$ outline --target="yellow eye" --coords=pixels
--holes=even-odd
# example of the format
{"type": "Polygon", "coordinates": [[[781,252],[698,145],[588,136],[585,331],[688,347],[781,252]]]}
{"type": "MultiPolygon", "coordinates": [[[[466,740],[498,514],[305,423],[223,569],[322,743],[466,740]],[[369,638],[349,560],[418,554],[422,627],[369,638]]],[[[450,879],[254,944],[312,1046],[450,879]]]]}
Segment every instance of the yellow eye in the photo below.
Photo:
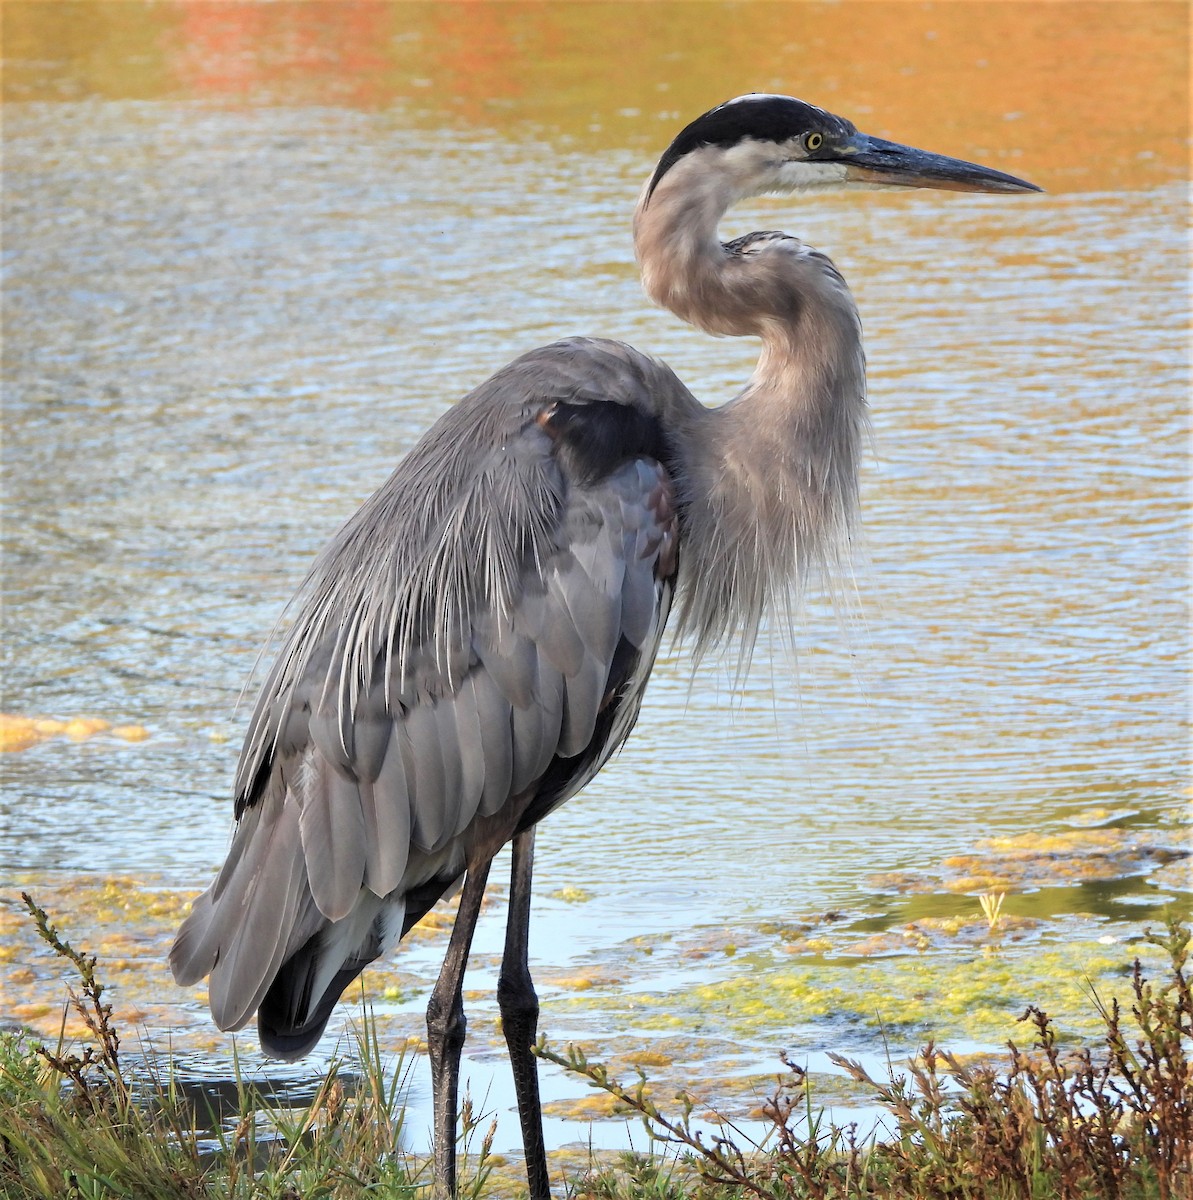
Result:
{"type": "Polygon", "coordinates": [[[810,152],[814,152],[820,149],[825,139],[821,133],[813,132],[805,135],[804,141],[805,149],[810,152]]]}

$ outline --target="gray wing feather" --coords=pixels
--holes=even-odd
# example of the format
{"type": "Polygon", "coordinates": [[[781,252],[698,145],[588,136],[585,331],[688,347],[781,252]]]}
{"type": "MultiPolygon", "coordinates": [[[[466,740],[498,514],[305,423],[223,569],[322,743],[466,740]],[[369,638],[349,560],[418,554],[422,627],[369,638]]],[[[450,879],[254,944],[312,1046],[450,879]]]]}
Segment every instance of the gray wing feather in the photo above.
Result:
{"type": "MultiPolygon", "coordinates": [[[[569,539],[568,548],[571,556],[598,589],[607,594],[613,594],[620,587],[620,571],[624,561],[620,544],[622,531],[605,525],[593,525],[594,520],[603,515],[598,508],[571,514],[569,533],[574,534],[569,539]]],[[[623,520],[627,515],[623,505],[619,505],[623,520]]]]}
{"type": "Polygon", "coordinates": [[[587,651],[602,663],[611,663],[620,633],[621,610],[620,585],[624,570],[624,563],[619,552],[607,576],[599,584],[585,571],[578,568],[560,571],[557,590],[552,589],[562,603],[572,625],[577,631],[587,651]]]}
{"type": "Polygon", "coordinates": [[[515,707],[512,712],[512,729],[514,760],[511,790],[516,794],[523,791],[542,775],[559,750],[559,737],[562,719],[564,686],[562,676],[549,664],[540,659],[534,701],[524,708],[515,707]]]}
{"type": "Polygon", "coordinates": [[[656,546],[647,551],[644,544],[649,540],[640,534],[634,558],[627,562],[621,596],[621,634],[635,647],[643,647],[653,629],[658,610],[657,583],[653,569],[656,546]]]}
{"type": "Polygon", "coordinates": [[[573,675],[582,668],[586,655],[584,643],[572,623],[562,610],[556,609],[538,637],[540,654],[565,678],[573,675]]]}
{"type": "Polygon", "coordinates": [[[194,982],[210,972],[209,1002],[216,1024],[222,1029],[238,1029],[251,1016],[285,958],[306,936],[319,916],[309,901],[297,803],[275,791],[240,820],[234,841],[242,843],[221,874],[222,887],[218,903],[210,900],[216,889],[200,897],[170,953],[171,966],[179,982],[194,982]]]}
{"type": "Polygon", "coordinates": [[[356,755],[353,723],[343,721],[331,703],[323,702],[308,716],[307,723],[309,736],[325,762],[351,778],[356,776],[356,755]]]}
{"type": "MultiPolygon", "coordinates": [[[[375,780],[361,779],[358,784],[361,812],[364,825],[365,847],[365,865],[364,884],[376,895],[380,897],[387,895],[389,889],[382,890],[386,879],[386,854],[378,824],[377,800],[374,788],[375,780]]],[[[401,877],[400,869],[394,877],[395,884],[401,877]]],[[[406,855],[402,853],[402,867],[404,870],[406,855]]],[[[387,804],[386,809],[387,814],[393,806],[387,804]]],[[[408,830],[404,843],[408,841],[408,830]]]]}
{"type": "Polygon", "coordinates": [[[390,744],[393,727],[393,719],[385,704],[382,685],[377,685],[371,690],[368,700],[355,715],[352,724],[354,739],[354,755],[351,767],[353,774],[359,779],[365,781],[375,781],[379,774],[390,744]]]}
{"type": "Polygon", "coordinates": [[[491,677],[511,705],[520,708],[526,708],[533,700],[537,673],[537,651],[532,641],[523,634],[516,632],[504,625],[491,632],[483,627],[473,639],[477,656],[486,673],[491,677]]]}
{"type": "Polygon", "coordinates": [[[451,830],[451,837],[459,838],[475,818],[483,786],[483,777],[476,780],[468,779],[465,759],[475,755],[475,747],[468,750],[462,745],[459,712],[461,705],[460,696],[458,692],[455,697],[442,699],[435,707],[435,713],[439,744],[444,761],[446,791],[456,797],[456,821],[451,830]]]}
{"type": "MultiPolygon", "coordinates": [[[[453,724],[451,735],[453,745],[458,753],[461,776],[460,790],[462,802],[462,812],[476,813],[480,808],[487,774],[491,768],[486,756],[482,735],[480,715],[477,709],[475,694],[469,681],[459,691],[449,709],[445,707],[444,714],[450,713],[453,724]]],[[[508,789],[508,780],[501,784],[508,789]]]]}
{"type": "Polygon", "coordinates": [[[525,614],[524,627],[536,644],[540,657],[546,660],[565,678],[570,678],[582,668],[586,654],[584,643],[560,600],[554,574],[550,583],[550,595],[537,595],[529,600],[526,607],[533,610],[525,614]]]}
{"type": "Polygon", "coordinates": [[[590,654],[586,654],[577,670],[566,679],[564,711],[560,734],[559,752],[562,757],[573,757],[581,753],[590,743],[600,707],[604,701],[608,682],[609,667],[590,654]]]}
{"type": "Polygon", "coordinates": [[[355,778],[338,770],[323,755],[320,747],[311,747],[302,759],[294,787],[301,799],[300,831],[311,894],[320,911],[331,921],[339,921],[353,909],[364,883],[367,853],[366,827],[359,784],[355,778]]]}
{"type": "MultiPolygon", "coordinates": [[[[470,808],[463,784],[463,772],[455,711],[456,697],[439,699],[431,708],[434,732],[433,736],[441,761],[441,770],[444,823],[447,838],[455,837],[469,824],[475,813],[475,804],[470,808]]],[[[421,795],[418,799],[420,808],[423,802],[421,795]]],[[[443,840],[435,848],[442,848],[443,840]]]]}
{"type": "Polygon", "coordinates": [[[483,816],[491,816],[507,803],[511,794],[513,774],[513,743],[511,733],[512,707],[487,671],[474,671],[469,677],[468,688],[471,692],[471,702],[466,698],[464,703],[470,703],[476,713],[480,730],[482,753],[485,765],[485,775],[479,810],[483,816]]]}
{"type": "MultiPolygon", "coordinates": [[[[416,849],[430,855],[440,851],[450,839],[459,835],[475,816],[484,776],[465,781],[465,764],[457,713],[461,706],[459,694],[427,703],[406,713],[402,725],[402,748],[407,757],[412,821],[411,840],[416,849]]],[[[469,755],[475,758],[475,748],[470,748],[469,755]]]]}
{"type": "Polygon", "coordinates": [[[411,836],[414,847],[426,853],[439,849],[454,829],[458,815],[459,795],[455,792],[448,793],[443,750],[439,743],[439,730],[435,712],[437,705],[428,704],[407,711],[401,725],[401,749],[407,766],[412,822],[411,836]]]}
{"type": "Polygon", "coordinates": [[[366,827],[370,837],[369,888],[379,896],[387,896],[398,887],[406,870],[411,842],[411,809],[404,758],[402,753],[400,728],[391,723],[390,739],[378,775],[368,792],[362,791],[362,800],[366,800],[366,827]]]}
{"type": "MultiPolygon", "coordinates": [[[[330,983],[381,952],[402,925],[403,894],[434,880],[448,885],[464,868],[471,825],[479,818],[495,818],[559,760],[580,756],[573,785],[557,774],[552,795],[563,799],[593,775],[631,727],[661,629],[671,585],[659,584],[659,541],[677,536],[673,510],[655,503],[668,478],[657,463],[631,460],[607,478],[565,480],[553,441],[536,415],[583,393],[647,405],[661,369],[613,344],[576,342],[527,355],[447,413],[334,541],[313,572],[310,594],[256,705],[237,774],[237,828],[226,866],[181,930],[170,963],[183,983],[211,972],[211,1005],[220,1027],[238,1027],[258,1005],[284,962],[308,964],[281,977],[330,983]],[[592,748],[615,654],[622,639],[642,650],[643,661],[613,721],[592,748]]],[[[270,1009],[296,1021],[326,1000],[270,996],[270,1009]]]]}

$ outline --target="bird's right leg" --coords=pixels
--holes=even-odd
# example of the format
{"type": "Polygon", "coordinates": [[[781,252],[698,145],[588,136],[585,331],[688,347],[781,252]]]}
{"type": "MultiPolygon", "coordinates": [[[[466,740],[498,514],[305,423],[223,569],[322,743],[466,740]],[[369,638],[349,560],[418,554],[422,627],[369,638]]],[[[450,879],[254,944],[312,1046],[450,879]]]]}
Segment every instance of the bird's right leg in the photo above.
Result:
{"type": "Polygon", "coordinates": [[[528,964],[528,943],[535,830],[533,826],[514,837],[512,844],[512,870],[506,943],[497,992],[503,1028],[510,1055],[523,1139],[530,1200],[551,1200],[543,1131],[536,1059],[534,1055],[539,1007],[528,964]]]}
{"type": "Polygon", "coordinates": [[[482,902],[491,859],[468,867],[448,949],[427,1009],[428,1046],[432,1079],[434,1134],[434,1174],[432,1194],[435,1200],[449,1200],[456,1195],[456,1128],[460,1059],[465,1037],[466,1023],[462,999],[462,984],[474,930],[482,902]]]}

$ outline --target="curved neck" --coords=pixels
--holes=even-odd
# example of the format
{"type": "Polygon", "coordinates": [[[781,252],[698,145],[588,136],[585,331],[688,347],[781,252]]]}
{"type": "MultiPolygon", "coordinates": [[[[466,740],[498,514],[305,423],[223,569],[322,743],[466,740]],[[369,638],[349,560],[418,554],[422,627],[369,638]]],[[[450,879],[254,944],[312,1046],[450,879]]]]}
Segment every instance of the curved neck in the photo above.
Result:
{"type": "Polygon", "coordinates": [[[634,215],[634,244],[644,290],[656,303],[704,331],[717,335],[760,337],[764,346],[750,388],[769,382],[785,392],[805,392],[808,403],[815,403],[843,370],[853,378],[839,386],[864,386],[864,373],[859,374],[861,332],[856,306],[845,282],[828,258],[781,233],[753,234],[726,245],[719,240],[718,226],[729,207],[752,194],[729,173],[712,171],[695,155],[672,169],[648,197],[645,188],[634,215]]]}
{"type": "MultiPolygon", "coordinates": [[[[719,295],[722,273],[727,254],[717,235],[720,221],[736,198],[725,178],[711,175],[697,187],[682,187],[682,181],[667,176],[649,198],[645,188],[635,211],[633,223],[634,246],[644,290],[654,302],[700,328],[715,334],[750,334],[758,331],[754,328],[727,327],[733,316],[719,295]]],[[[691,176],[681,165],[675,171],[691,176]]]]}
{"type": "Polygon", "coordinates": [[[802,585],[811,565],[832,576],[841,565],[857,506],[857,471],[866,416],[864,359],[858,310],[843,279],[826,257],[783,234],[754,234],[725,245],[717,238],[718,223],[730,205],[750,194],[736,187],[732,177],[701,169],[699,161],[674,166],[648,199],[644,191],[634,219],[635,248],[645,290],[655,302],[712,334],[756,336],[763,340],[758,364],[743,391],[680,432],[681,490],[690,531],[680,559],[689,582],[681,602],[681,625],[695,634],[700,649],[710,647],[740,624],[751,643],[766,607],[802,585]]]}

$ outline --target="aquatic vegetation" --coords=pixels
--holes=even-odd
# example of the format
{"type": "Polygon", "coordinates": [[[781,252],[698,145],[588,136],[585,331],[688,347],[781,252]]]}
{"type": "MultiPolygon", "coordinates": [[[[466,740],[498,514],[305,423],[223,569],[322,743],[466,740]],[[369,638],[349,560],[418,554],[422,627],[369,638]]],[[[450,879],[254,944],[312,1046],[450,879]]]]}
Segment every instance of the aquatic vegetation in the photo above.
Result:
{"type": "MultiPolygon", "coordinates": [[[[782,920],[762,919],[733,926],[700,925],[626,939],[537,973],[546,1029],[556,1041],[582,1040],[619,1070],[635,1069],[629,1055],[644,1052],[670,1061],[641,1061],[663,1089],[692,1091],[707,1109],[745,1120],[760,1107],[766,1066],[777,1048],[791,1047],[813,1056],[834,1047],[865,1054],[884,1039],[894,1053],[909,1053],[928,1038],[988,1053],[1014,1035],[1024,996],[1038,997],[1065,1028],[1088,1037],[1098,1028],[1083,991],[1087,977],[1101,989],[1111,989],[1137,953],[1148,963],[1149,946],[1137,944],[1139,926],[1084,914],[1024,916],[1032,898],[1009,894],[992,929],[977,897],[955,896],[943,890],[879,896],[854,910],[799,911],[782,920]]],[[[173,1052],[228,1059],[238,1041],[216,1031],[207,1014],[204,990],[175,988],[165,966],[165,950],[193,895],[161,878],[29,872],[13,881],[33,892],[101,956],[116,1021],[160,1046],[167,1035],[173,1052]]],[[[418,1052],[425,1036],[424,1005],[453,919],[451,902],[431,912],[394,955],[366,972],[359,995],[373,1007],[375,1028],[384,1045],[418,1052]]],[[[7,1017],[47,1038],[86,1035],[76,1011],[64,1011],[56,992],[62,966],[36,935],[18,904],[0,903],[0,983],[7,1017]]],[[[469,989],[471,1055],[505,1054],[491,986],[469,989]]],[[[832,1077],[833,1102],[851,1103],[838,1077],[832,1077]]],[[[497,963],[481,953],[473,966],[494,973],[497,963]]],[[[247,1061],[255,1061],[252,1034],[243,1041],[247,1061]]]]}
{"type": "Polygon", "coordinates": [[[1190,849],[1186,843],[1168,844],[1168,840],[1142,838],[1139,831],[1125,825],[1098,825],[1093,816],[1086,824],[1054,832],[1036,831],[981,839],[972,853],[948,856],[934,869],[894,872],[873,876],[870,882],[877,890],[910,893],[945,891],[957,893],[1010,893],[1051,886],[1064,886],[1143,875],[1174,862],[1182,862],[1187,877],[1190,849]]]}
{"type": "MultiPolygon", "coordinates": [[[[1071,1037],[1094,1037],[1100,1024],[1087,999],[1087,986],[1112,993],[1136,955],[1154,967],[1154,948],[1138,941],[1143,909],[1116,920],[1084,910],[1079,886],[1067,914],[1057,895],[1007,893],[993,925],[978,895],[962,896],[944,887],[944,865],[921,874],[930,885],[859,896],[852,909],[802,910],[727,927],[709,923],[638,936],[582,953],[537,975],[546,1028],[555,1041],[581,1040],[619,1073],[645,1068],[664,1096],[687,1090],[706,1111],[737,1120],[757,1120],[767,1092],[766,1068],[778,1047],[798,1048],[819,1097],[856,1113],[864,1104],[859,1090],[819,1067],[830,1048],[868,1055],[880,1043],[903,1055],[929,1040],[987,1054],[1017,1034],[1024,997],[1036,997],[1071,1037]]],[[[75,930],[102,959],[116,1022],[161,1046],[167,1035],[172,1052],[227,1061],[238,1041],[214,1030],[201,989],[178,989],[167,974],[165,952],[193,894],[159,878],[40,872],[14,878],[75,930]]],[[[452,902],[432,911],[392,957],[365,972],[359,995],[372,1009],[373,1029],[386,1047],[420,1053],[425,1035],[424,1004],[452,923],[452,902]]],[[[0,982],[7,1017],[46,1038],[87,1036],[81,1017],[57,998],[62,965],[38,938],[18,904],[0,903],[0,982]]],[[[1125,830],[1106,818],[1035,839],[1038,856],[1102,852],[1127,843],[1125,830]]],[[[471,1055],[505,1055],[491,986],[469,989],[471,1055]]],[[[583,1122],[623,1117],[560,1097],[556,1115],[583,1122]]],[[[1034,859],[1026,838],[994,838],[980,851],[1034,859]]],[[[1187,901],[1187,859],[1172,858],[1174,911],[1187,901]]],[[[473,966],[494,974],[498,960],[479,953],[473,966]]],[[[244,1043],[245,1062],[256,1062],[251,1034],[244,1043]]],[[[1148,881],[1165,868],[1152,866],[1148,881]]]]}
{"type": "Polygon", "coordinates": [[[1090,998],[1101,1023],[1101,1048],[1061,1053],[1062,1040],[1049,1014],[1031,1005],[1020,1019],[1033,1041],[1029,1051],[1012,1039],[1006,1063],[968,1062],[929,1043],[902,1069],[890,1064],[886,1079],[875,1079],[862,1065],[837,1055],[829,1056],[888,1111],[895,1127],[861,1140],[856,1125],[840,1128],[816,1109],[806,1073],[791,1060],[764,1110],[771,1126],[763,1139],[752,1142],[725,1120],[710,1134],[693,1118],[698,1102],[682,1092],[669,1112],[659,1107],[643,1072],[634,1086],[623,1085],[574,1045],[561,1054],[540,1042],[539,1054],[587,1080],[597,1091],[639,1115],[661,1156],[623,1155],[615,1166],[594,1167],[575,1183],[574,1196],[594,1200],[636,1200],[649,1196],[717,1200],[755,1195],[761,1200],[851,1200],[878,1196],[901,1200],[1094,1200],[1178,1199],[1193,1192],[1193,997],[1187,972],[1191,930],[1172,921],[1165,936],[1148,937],[1168,958],[1168,973],[1160,983],[1149,980],[1137,959],[1130,978],[1130,1029],[1117,999],[1090,998]]]}
{"type": "MultiPolygon", "coordinates": [[[[1061,1048],[1069,1040],[1043,1010],[1028,1008],[1004,1063],[950,1054],[930,1043],[902,1068],[892,1065],[885,1079],[837,1055],[838,1076],[809,1073],[789,1059],[781,1078],[756,1076],[740,1081],[741,1098],[770,1129],[764,1144],[748,1140],[722,1110],[691,1091],[680,1091],[668,1113],[671,1089],[657,1073],[685,1060],[704,1061],[727,1041],[662,1038],[645,1051],[624,1036],[614,1066],[636,1071],[638,1082],[629,1088],[575,1047],[560,1055],[541,1041],[538,1053],[594,1085],[586,1112],[636,1115],[645,1124],[653,1153],[605,1155],[576,1149],[551,1153],[552,1173],[577,1200],[805,1200],[1036,1200],[1041,1197],[1179,1200],[1193,1185],[1193,1074],[1193,1004],[1187,971],[1191,931],[1175,923],[1148,943],[1168,960],[1163,978],[1151,979],[1137,959],[1129,977],[1130,1015],[1106,989],[1086,995],[1100,1023],[1100,1047],[1061,1048]],[[817,1106],[846,1089],[886,1108],[894,1126],[864,1137],[832,1123],[817,1106]]],[[[371,1011],[363,1010],[352,1055],[330,1065],[307,1104],[287,1108],[236,1079],[235,1109],[212,1128],[210,1112],[184,1091],[165,1063],[152,1057],[130,1068],[94,956],[76,951],[26,896],[40,938],[75,974],[70,1001],[84,1034],[47,1045],[26,1034],[0,1034],[0,1195],[7,1200],[150,1196],[157,1200],[414,1200],[429,1184],[424,1162],[402,1151],[404,1065],[386,1065],[371,1011]]],[[[517,1164],[492,1152],[493,1124],[466,1099],[462,1115],[462,1200],[521,1193],[517,1164]]]]}
{"type": "Polygon", "coordinates": [[[992,892],[982,894],[979,899],[982,910],[987,920],[990,930],[998,929],[1000,923],[1002,906],[1006,896],[1006,892],[992,892]]]}
{"type": "Polygon", "coordinates": [[[99,733],[106,733],[124,742],[144,741],[150,737],[149,731],[139,724],[124,724],[115,726],[107,719],[95,717],[77,717],[65,720],[47,717],[34,717],[0,713],[0,752],[14,752],[27,749],[51,738],[60,736],[76,742],[89,740],[99,733]]]}
{"type": "Polygon", "coordinates": [[[762,978],[739,976],[695,990],[703,1006],[723,1012],[731,1029],[744,1017],[746,1029],[759,1021],[776,1025],[820,1018],[842,1033],[856,1025],[909,1033],[919,1039],[931,1036],[996,1043],[1010,1036],[1022,1007],[1022,993],[1047,994],[1066,1017],[1077,1021],[1084,1006],[1083,979],[1109,980],[1121,971],[1123,958],[1105,953],[1105,947],[1057,947],[1042,951],[1029,963],[976,953],[934,963],[930,972],[915,958],[882,958],[863,965],[831,963],[795,966],[787,972],[762,978]]]}
{"type": "MultiPolygon", "coordinates": [[[[103,958],[110,978],[112,1000],[123,1024],[157,1018],[159,1026],[169,1026],[167,1014],[177,1008],[162,1001],[170,992],[164,957],[169,938],[189,904],[192,893],[150,886],[128,877],[59,877],[52,883],[38,877],[36,884],[50,908],[84,924],[89,941],[103,958]]],[[[0,967],[3,971],[6,1016],[48,1035],[64,1027],[68,1037],[82,1036],[85,1030],[76,1011],[68,1009],[64,1016],[61,1003],[46,1003],[46,982],[62,969],[37,936],[21,907],[0,904],[0,967]]]]}
{"type": "Polygon", "coordinates": [[[558,888],[550,893],[551,897],[569,903],[583,903],[592,899],[592,894],[583,888],[568,885],[558,888]]]}
{"type": "MultiPolygon", "coordinates": [[[[899,1047],[931,1038],[995,1048],[1014,1035],[1025,995],[1046,997],[1050,1010],[1078,1035],[1087,1036],[1098,1027],[1085,995],[1088,982],[1108,988],[1128,970],[1132,955],[1155,958],[1150,946],[1103,940],[1104,924],[1078,918],[1045,932],[1035,920],[1004,917],[993,935],[984,916],[952,919],[924,919],[853,942],[844,929],[821,951],[790,952],[790,942],[767,949],[763,943],[719,962],[716,977],[690,972],[664,991],[642,987],[618,992],[617,1010],[624,1027],[643,1039],[716,1028],[756,1059],[770,1047],[796,1045],[813,1050],[884,1037],[899,1047]],[[1030,937],[1031,953],[1003,953],[1004,943],[1030,937]]],[[[587,1014],[602,1012],[609,995],[598,986],[580,993],[561,992],[549,999],[555,1026],[582,1025],[587,1014]]]]}
{"type": "MultiPolygon", "coordinates": [[[[226,1041],[205,1015],[205,988],[179,989],[166,967],[168,947],[196,892],[167,886],[161,878],[38,873],[16,878],[16,886],[36,891],[43,905],[80,930],[103,961],[117,1021],[137,1025],[156,1035],[168,1029],[174,1043],[193,1049],[210,1049],[226,1041]]],[[[19,1022],[44,1036],[56,1036],[63,1028],[68,1037],[82,1037],[86,1031],[76,1012],[47,999],[47,982],[61,975],[61,964],[38,936],[19,903],[0,903],[0,968],[6,1020],[19,1022]]],[[[379,1002],[398,1003],[423,996],[426,982],[390,962],[369,973],[369,996],[379,1002]]],[[[452,923],[452,906],[449,902],[430,911],[409,935],[413,943],[438,941],[448,937],[452,923]]]]}

